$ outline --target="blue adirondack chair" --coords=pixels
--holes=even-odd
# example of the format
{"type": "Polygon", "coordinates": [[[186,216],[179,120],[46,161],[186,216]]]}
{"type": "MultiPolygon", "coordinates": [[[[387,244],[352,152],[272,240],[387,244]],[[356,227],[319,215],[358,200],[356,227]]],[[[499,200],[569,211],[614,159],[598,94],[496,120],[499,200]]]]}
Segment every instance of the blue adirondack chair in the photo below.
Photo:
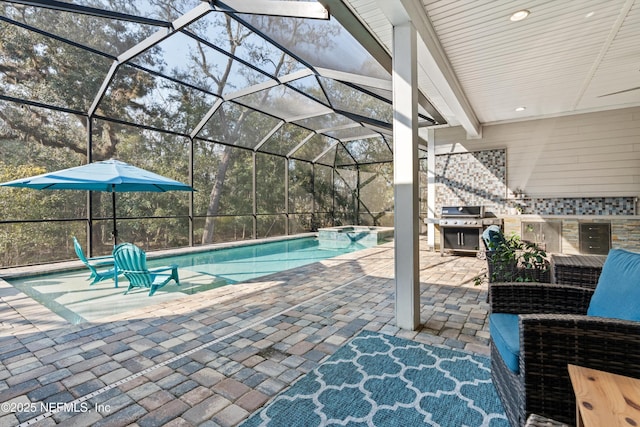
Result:
{"type": "Polygon", "coordinates": [[[149,270],[146,263],[146,254],[143,250],[131,243],[124,243],[119,245],[114,249],[113,254],[118,272],[122,272],[129,282],[129,286],[127,290],[124,294],[126,294],[132,289],[137,287],[148,288],[149,292],[148,296],[152,296],[157,290],[165,285],[173,279],[179,287],[178,266],[174,264],[166,267],[149,270]]]}
{"type": "Polygon", "coordinates": [[[78,257],[89,270],[90,270],[91,274],[88,280],[91,280],[90,286],[103,280],[110,279],[114,279],[116,289],[118,286],[118,275],[117,268],[115,265],[113,255],[87,258],[83,252],[82,248],[76,237],[73,237],[75,251],[78,257]],[[108,269],[99,271],[96,269],[101,267],[112,267],[108,269]]]}

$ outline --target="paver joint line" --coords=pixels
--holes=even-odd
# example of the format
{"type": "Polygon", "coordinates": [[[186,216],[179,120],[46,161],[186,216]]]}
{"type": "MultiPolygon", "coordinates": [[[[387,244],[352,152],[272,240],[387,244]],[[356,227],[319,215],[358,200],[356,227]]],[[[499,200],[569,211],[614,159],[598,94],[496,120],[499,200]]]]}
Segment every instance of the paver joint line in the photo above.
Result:
{"type": "MultiPolygon", "coordinates": [[[[383,270],[387,267],[383,266],[368,273],[359,276],[335,288],[301,302],[268,317],[239,329],[226,335],[187,351],[139,372],[117,381],[67,403],[70,406],[77,405],[89,399],[135,379],[150,372],[165,366],[189,355],[232,337],[257,326],[298,308],[315,300],[342,289],[356,281],[362,278],[383,270]]],[[[18,427],[26,427],[49,417],[62,410],[61,408],[41,414],[18,425],[18,427]]]]}

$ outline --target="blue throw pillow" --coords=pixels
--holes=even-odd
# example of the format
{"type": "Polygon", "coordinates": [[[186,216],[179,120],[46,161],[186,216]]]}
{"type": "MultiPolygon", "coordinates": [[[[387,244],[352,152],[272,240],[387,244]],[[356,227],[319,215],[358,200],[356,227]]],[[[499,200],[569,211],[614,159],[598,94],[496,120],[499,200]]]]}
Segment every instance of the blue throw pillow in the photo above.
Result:
{"type": "Polygon", "coordinates": [[[627,320],[640,321],[640,254],[621,249],[612,249],[608,255],[587,312],[587,315],[627,320]]]}

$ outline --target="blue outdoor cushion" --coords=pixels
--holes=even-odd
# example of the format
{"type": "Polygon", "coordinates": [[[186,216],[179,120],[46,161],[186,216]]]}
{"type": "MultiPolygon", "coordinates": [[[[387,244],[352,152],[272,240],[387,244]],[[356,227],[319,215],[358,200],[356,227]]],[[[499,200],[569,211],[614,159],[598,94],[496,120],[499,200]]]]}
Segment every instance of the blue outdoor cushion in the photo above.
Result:
{"type": "Polygon", "coordinates": [[[640,321],[640,254],[621,249],[611,249],[606,260],[593,296],[588,309],[587,314],[591,316],[595,316],[627,320],[640,321]]]}
{"type": "Polygon", "coordinates": [[[520,351],[519,330],[519,322],[518,315],[501,313],[492,313],[489,318],[489,323],[491,336],[496,347],[507,367],[514,373],[519,373],[519,355],[520,351]]]}

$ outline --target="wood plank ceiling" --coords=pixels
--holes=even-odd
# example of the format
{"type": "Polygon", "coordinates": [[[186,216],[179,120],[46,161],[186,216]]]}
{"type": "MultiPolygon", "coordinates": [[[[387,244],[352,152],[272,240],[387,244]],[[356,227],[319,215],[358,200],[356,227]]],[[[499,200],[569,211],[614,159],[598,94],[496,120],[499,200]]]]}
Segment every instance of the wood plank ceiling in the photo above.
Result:
{"type": "MultiPolygon", "coordinates": [[[[640,105],[640,0],[582,0],[578,1],[526,0],[424,0],[422,5],[461,87],[480,123],[486,124],[607,110],[640,105]],[[515,12],[524,9],[530,12],[528,18],[513,23],[509,18],[515,12]],[[524,107],[524,111],[515,111],[519,107],[524,107]]],[[[379,6],[381,0],[343,0],[377,39],[391,52],[392,27],[379,6]]],[[[458,118],[430,75],[422,53],[418,54],[421,90],[453,126],[459,124],[458,118]]],[[[427,48],[420,42],[419,49],[427,48]]]]}

